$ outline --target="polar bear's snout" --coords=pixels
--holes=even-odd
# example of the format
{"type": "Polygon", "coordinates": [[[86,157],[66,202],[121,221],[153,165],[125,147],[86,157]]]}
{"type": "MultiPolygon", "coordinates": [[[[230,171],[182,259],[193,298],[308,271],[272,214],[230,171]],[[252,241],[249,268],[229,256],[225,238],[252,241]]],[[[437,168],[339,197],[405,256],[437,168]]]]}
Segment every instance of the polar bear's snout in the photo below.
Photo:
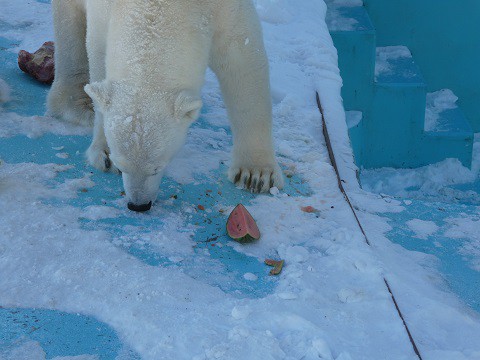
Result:
{"type": "Polygon", "coordinates": [[[128,202],[128,209],[137,212],[142,212],[149,211],[151,207],[152,203],[152,201],[151,200],[148,204],[144,204],[138,205],[131,202],[128,202]]]}
{"type": "Polygon", "coordinates": [[[144,212],[150,210],[152,204],[156,199],[159,190],[162,174],[158,174],[150,176],[147,176],[139,174],[132,174],[122,173],[123,181],[128,204],[128,209],[137,212],[144,212]]]}

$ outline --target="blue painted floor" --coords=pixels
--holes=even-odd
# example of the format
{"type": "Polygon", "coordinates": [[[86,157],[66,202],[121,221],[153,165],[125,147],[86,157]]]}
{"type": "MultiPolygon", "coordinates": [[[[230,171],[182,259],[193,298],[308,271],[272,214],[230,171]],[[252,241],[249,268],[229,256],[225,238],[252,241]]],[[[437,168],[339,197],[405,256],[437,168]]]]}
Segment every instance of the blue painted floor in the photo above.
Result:
{"type": "Polygon", "coordinates": [[[401,213],[387,215],[391,219],[390,224],[394,228],[387,234],[388,238],[409,250],[418,251],[436,256],[441,261],[438,268],[449,286],[468,306],[480,313],[480,273],[471,266],[474,255],[470,255],[464,251],[465,245],[471,240],[464,238],[452,238],[445,236],[444,232],[450,227],[446,220],[453,217],[468,216],[480,221],[480,207],[464,204],[452,204],[441,202],[421,200],[413,200],[412,204],[408,206],[407,210],[401,213]],[[432,221],[439,226],[439,230],[425,239],[416,238],[414,232],[404,223],[414,219],[418,219],[426,221],[432,221]]]}
{"type": "Polygon", "coordinates": [[[464,303],[475,311],[480,312],[480,249],[480,198],[480,179],[473,183],[443,187],[436,193],[423,194],[418,188],[407,189],[413,197],[394,199],[402,201],[406,210],[399,213],[384,213],[380,215],[388,218],[393,229],[386,234],[387,238],[409,250],[421,252],[435,256],[439,261],[437,267],[450,290],[454,292],[464,303]],[[438,227],[435,231],[423,237],[414,232],[407,222],[417,220],[432,222],[438,227]],[[460,219],[466,219],[470,224],[472,228],[477,228],[476,232],[456,225],[460,219]],[[456,235],[452,237],[452,229],[456,235]]]}
{"type": "Polygon", "coordinates": [[[133,360],[140,359],[133,351],[125,348],[114,331],[104,324],[90,317],[83,316],[79,314],[70,314],[56,311],[37,309],[8,309],[0,308],[0,358],[2,352],[8,353],[12,349],[18,348],[23,343],[30,341],[38,342],[45,353],[47,359],[66,356],[95,355],[101,360],[113,360],[120,354],[126,358],[133,360]]]}

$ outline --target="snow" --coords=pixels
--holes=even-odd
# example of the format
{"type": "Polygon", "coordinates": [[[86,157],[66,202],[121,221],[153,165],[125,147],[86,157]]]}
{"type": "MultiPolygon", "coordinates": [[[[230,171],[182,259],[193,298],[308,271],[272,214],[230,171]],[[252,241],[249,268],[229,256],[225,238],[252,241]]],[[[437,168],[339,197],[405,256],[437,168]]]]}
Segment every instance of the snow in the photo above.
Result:
{"type": "Polygon", "coordinates": [[[329,29],[333,31],[352,31],[358,23],[357,19],[352,18],[347,15],[343,14],[342,9],[346,7],[356,7],[363,6],[362,0],[327,0],[326,3],[328,7],[328,11],[326,20],[328,25],[329,29]]]}
{"type": "Polygon", "coordinates": [[[456,101],[457,103],[458,97],[449,89],[443,89],[436,92],[431,93],[427,93],[426,109],[425,120],[425,131],[433,131],[437,130],[438,126],[438,120],[441,113],[447,110],[457,108],[456,101]]]}
{"type": "Polygon", "coordinates": [[[363,0],[326,0],[325,2],[329,5],[345,6],[348,7],[363,6],[363,0]]]}
{"type": "Polygon", "coordinates": [[[409,49],[405,46],[390,46],[386,47],[377,47],[376,50],[375,76],[376,77],[383,74],[387,74],[391,73],[392,69],[391,65],[388,63],[391,61],[403,58],[411,58],[412,56],[409,49]]]}
{"type": "MultiPolygon", "coordinates": [[[[11,350],[7,351],[2,351],[0,348],[0,360],[46,360],[46,354],[42,347],[40,343],[35,341],[25,341],[15,348],[11,350]]],[[[93,355],[81,355],[79,356],[58,356],[51,359],[53,360],[98,360],[99,358],[93,355]]]]}
{"type": "Polygon", "coordinates": [[[271,187],[269,191],[271,195],[275,195],[274,196],[279,194],[280,192],[278,188],[276,187],[271,187]]]}
{"type": "Polygon", "coordinates": [[[479,231],[480,227],[480,218],[478,215],[470,216],[466,214],[461,214],[461,217],[452,217],[445,220],[449,224],[449,228],[445,232],[444,236],[454,239],[460,239],[464,240],[461,251],[461,253],[468,257],[471,267],[480,273],[480,235],[479,231]]]}
{"type": "MultiPolygon", "coordinates": [[[[387,239],[385,235],[392,229],[384,215],[378,213],[378,205],[372,194],[356,194],[356,202],[361,202],[364,209],[359,215],[360,219],[365,226],[368,235],[384,265],[385,274],[400,306],[415,340],[420,349],[423,358],[448,360],[453,359],[477,359],[480,354],[477,335],[480,331],[480,316],[459,300],[457,296],[451,293],[442,276],[437,269],[438,262],[433,256],[418,252],[409,251],[387,239]]],[[[398,204],[388,203],[384,211],[397,211],[398,204]]]]}
{"type": "MultiPolygon", "coordinates": [[[[428,359],[480,359],[480,352],[475,338],[480,332],[480,316],[451,293],[452,274],[442,275],[438,271],[441,265],[438,258],[421,252],[409,252],[400,246],[389,241],[386,236],[392,229],[392,223],[397,222],[396,226],[401,226],[398,213],[420,208],[428,219],[411,219],[405,223],[406,227],[414,233],[414,237],[422,240],[421,245],[414,248],[423,249],[429,241],[437,247],[449,246],[445,251],[445,262],[460,255],[464,263],[475,271],[480,271],[480,240],[478,236],[479,222],[478,206],[480,199],[478,192],[471,190],[477,188],[480,181],[480,139],[477,133],[475,138],[472,169],[464,168],[458,160],[448,159],[439,163],[416,169],[389,169],[363,170],[361,177],[363,189],[378,194],[366,193],[355,194],[356,204],[361,204],[360,218],[366,224],[366,229],[386,266],[386,273],[409,324],[415,339],[420,345],[422,356],[428,359]],[[374,201],[375,197],[384,201],[383,207],[378,201],[374,201]],[[438,317],[429,316],[435,313],[438,317]]],[[[449,267],[455,266],[457,281],[464,287],[471,287],[457,270],[459,263],[448,263],[449,267]]],[[[406,242],[416,242],[407,234],[406,242]]],[[[472,274],[472,280],[477,275],[472,274]]]]}
{"type": "Polygon", "coordinates": [[[31,138],[36,138],[48,133],[52,133],[58,135],[84,135],[89,134],[89,130],[79,126],[74,126],[70,125],[48,116],[22,116],[12,112],[1,112],[2,120],[0,130],[0,137],[12,137],[16,135],[23,134],[31,138]]]}
{"type": "MultiPolygon", "coordinates": [[[[445,291],[434,268],[424,266],[430,259],[390,243],[384,236],[390,225],[375,213],[380,210],[402,211],[401,202],[362,192],[358,186],[340,93],[342,84],[337,65],[337,55],[324,22],[326,7],[323,1],[298,3],[294,0],[256,0],[270,62],[276,147],[281,165],[288,175],[299,177],[307,190],[291,196],[272,188],[272,194],[255,196],[248,206],[263,233],[260,241],[247,245],[231,242],[214,247],[262,263],[265,258],[281,258],[287,262],[281,274],[275,278],[252,272],[243,269],[238,274],[226,273],[224,264],[207,247],[198,251],[195,237],[201,226],[193,224],[198,199],[177,201],[181,204],[173,208],[174,199],[161,199],[149,214],[130,214],[120,196],[110,199],[95,175],[82,165],[62,137],[68,135],[84,136],[86,129],[72,127],[45,116],[24,117],[15,113],[0,113],[0,140],[22,134],[35,139],[53,133],[60,140],[48,148],[67,156],[51,156],[50,163],[6,162],[0,168],[0,274],[0,303],[0,307],[49,309],[93,316],[115,330],[124,342],[146,359],[330,359],[334,360],[409,359],[416,358],[382,279],[387,276],[406,314],[426,359],[478,358],[479,321],[452,294],[445,291]],[[343,181],[353,195],[374,246],[368,248],[338,187],[322,135],[321,118],[314,100],[318,90],[343,181]],[[272,287],[262,295],[246,296],[217,285],[242,280],[259,287],[266,276],[272,287]],[[133,243],[143,250],[162,255],[170,264],[152,264],[125,250],[133,243]],[[89,193],[105,193],[100,202],[93,198],[87,206],[75,205],[84,188],[89,193]],[[119,226],[118,233],[105,226],[105,220],[119,226]],[[307,214],[300,208],[310,205],[319,211],[307,214]]],[[[216,184],[226,176],[220,165],[228,166],[231,138],[217,81],[209,71],[202,98],[208,110],[189,132],[187,144],[167,170],[166,178],[191,192],[197,186],[216,184]]],[[[0,20],[12,26],[1,35],[17,42],[19,47],[32,51],[51,37],[50,5],[34,2],[1,0],[0,20]]],[[[451,160],[419,175],[398,174],[399,180],[418,184],[434,172],[436,184],[464,179],[472,174],[451,160]]],[[[0,353],[0,358],[35,359],[46,358],[40,343],[26,341],[0,353]]],[[[389,183],[380,174],[369,184],[376,189],[394,188],[405,191],[397,182],[389,183]]],[[[222,208],[227,214],[234,204],[222,199],[201,215],[206,219],[222,208]]],[[[71,359],[79,360],[96,359],[93,355],[85,354],[71,359]]]]}
{"type": "Polygon", "coordinates": [[[2,37],[18,41],[14,47],[8,50],[17,53],[22,49],[32,52],[38,49],[46,39],[53,39],[53,29],[51,21],[51,9],[50,4],[38,2],[29,2],[20,7],[21,11],[19,11],[19,3],[6,0],[0,0],[2,10],[0,13],[0,23],[4,23],[10,25],[9,30],[2,30],[2,37]]]}
{"type": "MultiPolygon", "coordinates": [[[[375,193],[383,193],[399,197],[422,197],[435,196],[454,197],[458,192],[448,186],[460,184],[470,183],[476,180],[478,176],[478,165],[474,165],[480,160],[480,156],[477,156],[478,152],[474,151],[474,164],[471,170],[465,167],[456,159],[447,159],[441,162],[416,169],[395,169],[391,168],[373,169],[364,169],[362,172],[362,187],[367,191],[375,193]]],[[[474,149],[478,149],[479,145],[477,142],[474,149]]]]}
{"type": "Polygon", "coordinates": [[[355,25],[359,22],[353,18],[345,17],[338,9],[334,7],[330,7],[327,20],[329,29],[332,31],[351,31],[355,29],[355,25]]]}
{"type": "Polygon", "coordinates": [[[29,341],[8,352],[0,352],[0,359],[5,360],[45,360],[45,353],[39,343],[33,341],[29,341]]]}
{"type": "Polygon", "coordinates": [[[428,221],[417,219],[413,219],[406,222],[407,226],[415,233],[415,237],[422,239],[426,239],[437,232],[439,228],[433,221],[428,221]]]}
{"type": "Polygon", "coordinates": [[[292,21],[293,15],[290,10],[292,4],[287,0],[253,0],[255,5],[259,16],[261,20],[267,23],[276,24],[283,24],[292,21]]]}
{"type": "Polygon", "coordinates": [[[346,117],[347,125],[349,129],[357,126],[362,121],[363,117],[363,113],[360,111],[347,111],[346,113],[346,117]]]}
{"type": "Polygon", "coordinates": [[[258,280],[258,276],[254,275],[256,274],[250,273],[246,273],[242,276],[247,280],[251,281],[255,281],[258,280]]]}
{"type": "MultiPolygon", "coordinates": [[[[4,80],[0,78],[0,105],[3,103],[8,102],[10,99],[10,89],[8,85],[4,80]]],[[[1,107],[0,110],[1,112],[1,107]]]]}

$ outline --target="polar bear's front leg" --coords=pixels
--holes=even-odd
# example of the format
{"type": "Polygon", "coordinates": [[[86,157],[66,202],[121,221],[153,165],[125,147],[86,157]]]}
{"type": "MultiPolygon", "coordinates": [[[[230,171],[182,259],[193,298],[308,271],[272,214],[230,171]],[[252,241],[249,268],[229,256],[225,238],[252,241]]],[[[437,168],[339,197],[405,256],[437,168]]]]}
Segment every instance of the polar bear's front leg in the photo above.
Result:
{"type": "Polygon", "coordinates": [[[52,6],[54,22],[55,44],[55,78],[48,96],[47,103],[48,113],[72,123],[91,126],[93,122],[93,110],[91,100],[84,90],[84,85],[89,81],[89,69],[86,48],[86,19],[84,6],[80,0],[52,0],[52,6]]]}
{"type": "Polygon", "coordinates": [[[214,45],[211,66],[219,79],[231,124],[234,142],[232,163],[228,175],[229,179],[237,185],[255,192],[266,192],[272,187],[282,188],[284,183],[282,172],[275,158],[274,153],[272,134],[272,108],[270,94],[268,62],[265,52],[259,23],[252,5],[248,2],[242,2],[242,8],[234,12],[236,17],[232,20],[233,26],[229,32],[225,31],[214,40],[214,45]]]}
{"type": "Polygon", "coordinates": [[[103,116],[100,111],[95,111],[95,119],[92,142],[88,149],[86,153],[87,159],[90,164],[97,169],[105,172],[120,173],[120,172],[114,165],[111,160],[109,156],[110,152],[106,139],[104,131],[103,116]]]}

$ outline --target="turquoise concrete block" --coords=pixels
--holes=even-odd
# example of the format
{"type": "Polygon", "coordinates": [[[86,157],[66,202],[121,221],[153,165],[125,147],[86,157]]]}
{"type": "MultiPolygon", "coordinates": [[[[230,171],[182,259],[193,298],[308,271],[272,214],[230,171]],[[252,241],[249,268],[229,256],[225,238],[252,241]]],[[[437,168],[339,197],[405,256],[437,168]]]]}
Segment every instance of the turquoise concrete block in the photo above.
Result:
{"type": "Polygon", "coordinates": [[[362,166],[366,168],[392,167],[399,168],[416,167],[416,148],[418,141],[422,134],[420,123],[421,116],[424,112],[425,86],[418,85],[416,86],[379,86],[375,89],[373,106],[365,120],[364,153],[364,160],[362,166]]]}
{"type": "MultiPolygon", "coordinates": [[[[384,61],[386,69],[378,70],[375,76],[375,86],[386,87],[415,87],[420,86],[426,88],[426,84],[419,67],[416,64],[411,56],[407,57],[402,57],[385,60],[384,61]]],[[[379,63],[380,51],[376,61],[379,63]]]]}
{"type": "Polygon", "coordinates": [[[435,131],[428,131],[424,133],[420,142],[420,149],[419,162],[418,166],[422,166],[441,161],[447,158],[458,158],[464,166],[471,167],[474,136],[470,125],[463,112],[460,108],[446,110],[439,115],[438,124],[435,131]]]}
{"type": "Polygon", "coordinates": [[[342,90],[342,95],[346,110],[365,110],[371,102],[372,92],[373,75],[375,63],[375,30],[364,7],[344,7],[330,6],[327,15],[327,23],[334,43],[338,53],[340,72],[344,82],[342,90]]]}
{"type": "Polygon", "coordinates": [[[389,71],[377,74],[374,89],[372,105],[364,120],[364,153],[362,166],[366,168],[391,167],[400,167],[404,168],[415,167],[417,162],[417,144],[423,133],[426,97],[426,86],[419,69],[411,58],[401,58],[388,61],[389,71]]]}
{"type": "Polygon", "coordinates": [[[480,95],[480,30],[479,22],[480,16],[480,1],[476,0],[363,0],[377,31],[378,46],[386,46],[394,44],[401,44],[409,47],[427,82],[429,93],[445,88],[451,89],[460,98],[459,103],[472,127],[475,132],[480,132],[480,113],[478,106],[480,95]]]}
{"type": "MultiPolygon", "coordinates": [[[[349,110],[362,111],[362,121],[349,124],[349,134],[357,166],[364,168],[390,167],[413,168],[441,161],[447,158],[457,158],[466,166],[471,166],[473,132],[461,109],[449,110],[441,114],[438,120],[438,128],[433,131],[425,132],[426,91],[433,92],[442,88],[450,88],[461,97],[458,103],[462,107],[470,101],[470,95],[464,98],[465,91],[457,92],[455,84],[462,83],[468,88],[471,81],[461,77],[453,79],[451,69],[459,69],[452,61],[445,62],[441,55],[451,48],[451,33],[444,37],[446,29],[431,25],[431,17],[427,16],[429,7],[446,16],[450,7],[454,18],[459,10],[452,1],[432,4],[432,0],[365,0],[366,7],[344,7],[329,3],[327,23],[339,56],[339,67],[344,83],[342,94],[347,115],[349,110]],[[380,45],[413,45],[412,50],[405,47],[394,47],[375,50],[378,35],[380,45]],[[422,64],[418,67],[417,56],[422,64]],[[424,70],[429,77],[424,79],[424,70]],[[373,25],[369,15],[372,15],[373,25]]],[[[472,78],[478,84],[480,80],[476,78],[479,74],[466,59],[459,47],[456,54],[462,53],[463,74],[472,78]]],[[[462,26],[455,26],[453,32],[463,45],[472,39],[457,32],[462,26]]],[[[469,48],[465,55],[477,59],[469,48]]],[[[469,3],[474,14],[477,6],[469,3]]],[[[450,59],[458,59],[449,53],[450,59]]]]}

